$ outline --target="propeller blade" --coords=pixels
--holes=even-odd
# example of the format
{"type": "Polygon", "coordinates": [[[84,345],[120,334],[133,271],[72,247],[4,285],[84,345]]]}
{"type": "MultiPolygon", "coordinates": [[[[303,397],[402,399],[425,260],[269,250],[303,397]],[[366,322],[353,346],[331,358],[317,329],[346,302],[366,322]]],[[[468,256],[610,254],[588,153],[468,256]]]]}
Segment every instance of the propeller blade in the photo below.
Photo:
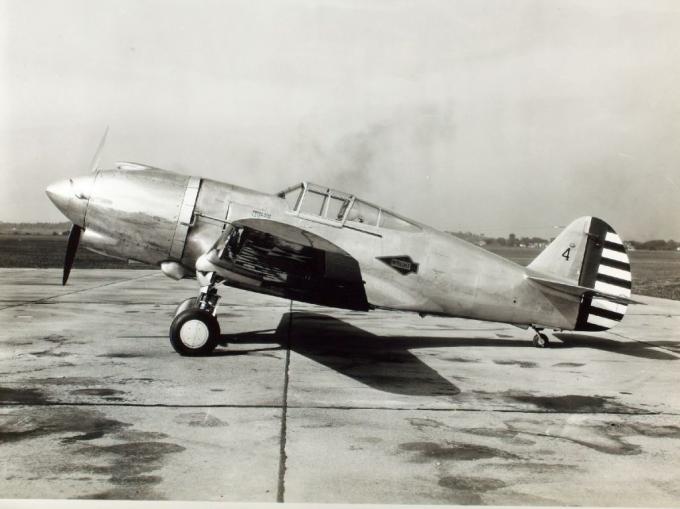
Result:
{"type": "Polygon", "coordinates": [[[109,129],[108,125],[105,130],[104,134],[101,140],[90,165],[91,172],[95,172],[99,164],[101,157],[101,153],[105,143],[109,129]]]}
{"type": "Polygon", "coordinates": [[[65,285],[68,279],[74,261],[80,238],[83,228],[75,224],[74,224],[71,229],[69,236],[64,264],[64,268],[62,281],[62,285],[65,285]]]}

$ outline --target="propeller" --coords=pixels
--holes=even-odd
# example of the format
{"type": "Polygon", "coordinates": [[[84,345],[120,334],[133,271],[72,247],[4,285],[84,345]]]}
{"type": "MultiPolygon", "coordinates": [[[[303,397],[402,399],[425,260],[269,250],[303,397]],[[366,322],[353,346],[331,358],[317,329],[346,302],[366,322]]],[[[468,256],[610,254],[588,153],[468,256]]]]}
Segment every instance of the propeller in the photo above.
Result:
{"type": "MultiPolygon", "coordinates": [[[[76,224],[73,224],[69,235],[64,263],[64,267],[62,281],[62,285],[66,285],[72,268],[82,232],[84,228],[76,224]]],[[[101,154],[105,144],[109,129],[109,126],[107,126],[96,150],[90,165],[91,172],[95,172],[97,169],[101,158],[101,154]]],[[[84,196],[77,196],[80,198],[84,198],[84,196]]]]}
{"type": "Polygon", "coordinates": [[[101,157],[101,153],[105,144],[109,129],[109,126],[106,126],[103,136],[95,153],[90,165],[91,172],[95,172],[99,164],[101,157]]]}
{"type": "Polygon", "coordinates": [[[65,285],[68,279],[73,264],[83,228],[73,223],[69,236],[64,264],[64,268],[62,281],[62,285],[65,285]]]}

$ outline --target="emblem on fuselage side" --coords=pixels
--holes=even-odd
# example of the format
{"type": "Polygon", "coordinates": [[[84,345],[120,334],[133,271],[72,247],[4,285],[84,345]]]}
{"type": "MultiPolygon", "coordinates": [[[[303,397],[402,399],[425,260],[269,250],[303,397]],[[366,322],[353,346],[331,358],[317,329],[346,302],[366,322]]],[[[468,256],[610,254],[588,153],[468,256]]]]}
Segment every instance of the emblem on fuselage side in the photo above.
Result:
{"type": "Polygon", "coordinates": [[[387,256],[383,257],[375,257],[401,274],[406,275],[410,273],[417,273],[419,264],[413,261],[410,256],[387,256]]]}

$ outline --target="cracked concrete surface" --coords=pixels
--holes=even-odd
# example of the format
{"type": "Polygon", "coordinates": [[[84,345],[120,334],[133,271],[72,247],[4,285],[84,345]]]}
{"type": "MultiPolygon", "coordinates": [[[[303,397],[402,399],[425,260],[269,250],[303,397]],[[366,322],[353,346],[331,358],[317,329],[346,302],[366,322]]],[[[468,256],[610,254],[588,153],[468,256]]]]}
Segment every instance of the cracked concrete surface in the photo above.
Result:
{"type": "Polygon", "coordinates": [[[558,333],[550,350],[533,349],[529,332],[499,324],[382,312],[367,314],[322,308],[225,288],[218,316],[227,346],[208,358],[181,358],[173,352],[166,337],[176,303],[195,293],[195,281],[174,282],[154,271],[74,270],[68,287],[62,287],[59,270],[5,269],[0,270],[0,415],[0,496],[7,498],[77,498],[386,503],[670,506],[680,502],[680,398],[678,394],[680,346],[680,302],[640,297],[648,306],[632,306],[621,325],[608,334],[558,333]]]}

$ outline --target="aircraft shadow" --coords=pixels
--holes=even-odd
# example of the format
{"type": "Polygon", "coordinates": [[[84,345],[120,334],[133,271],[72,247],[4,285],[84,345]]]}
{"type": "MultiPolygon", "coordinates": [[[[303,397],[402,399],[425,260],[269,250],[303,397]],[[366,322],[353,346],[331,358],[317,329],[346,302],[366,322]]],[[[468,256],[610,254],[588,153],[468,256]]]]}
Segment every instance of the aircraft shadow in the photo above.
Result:
{"type": "MultiPolygon", "coordinates": [[[[283,314],[276,329],[258,330],[221,335],[222,342],[229,343],[263,345],[275,343],[276,347],[262,350],[279,350],[289,345],[291,350],[346,376],[381,391],[406,395],[451,396],[461,392],[458,387],[422,361],[409,351],[416,348],[485,347],[519,347],[534,348],[529,339],[469,338],[428,337],[418,336],[380,336],[354,326],[342,320],[325,314],[306,312],[293,312],[283,314]]],[[[654,345],[637,342],[623,342],[582,334],[553,334],[562,341],[552,343],[553,348],[591,348],[640,358],[674,360],[678,358],[668,353],[652,349],[654,345]]],[[[216,350],[214,355],[232,355],[226,350],[216,350]]],[[[239,351],[232,354],[247,355],[249,351],[239,351]]]]}
{"type": "Polygon", "coordinates": [[[222,341],[243,344],[263,344],[273,342],[284,347],[288,344],[292,351],[377,390],[397,394],[419,396],[452,396],[461,392],[456,385],[423,362],[409,351],[410,348],[430,346],[453,346],[459,341],[443,338],[430,338],[378,336],[333,317],[316,313],[294,312],[284,314],[276,329],[263,330],[232,334],[222,334],[222,341]]]}
{"type": "Polygon", "coordinates": [[[654,349],[654,347],[665,348],[680,353],[680,342],[667,341],[650,343],[644,343],[637,341],[632,341],[626,342],[580,333],[557,333],[552,334],[561,341],[561,344],[555,342],[555,346],[561,348],[589,348],[641,358],[660,360],[678,360],[678,357],[668,352],[654,349]]]}

